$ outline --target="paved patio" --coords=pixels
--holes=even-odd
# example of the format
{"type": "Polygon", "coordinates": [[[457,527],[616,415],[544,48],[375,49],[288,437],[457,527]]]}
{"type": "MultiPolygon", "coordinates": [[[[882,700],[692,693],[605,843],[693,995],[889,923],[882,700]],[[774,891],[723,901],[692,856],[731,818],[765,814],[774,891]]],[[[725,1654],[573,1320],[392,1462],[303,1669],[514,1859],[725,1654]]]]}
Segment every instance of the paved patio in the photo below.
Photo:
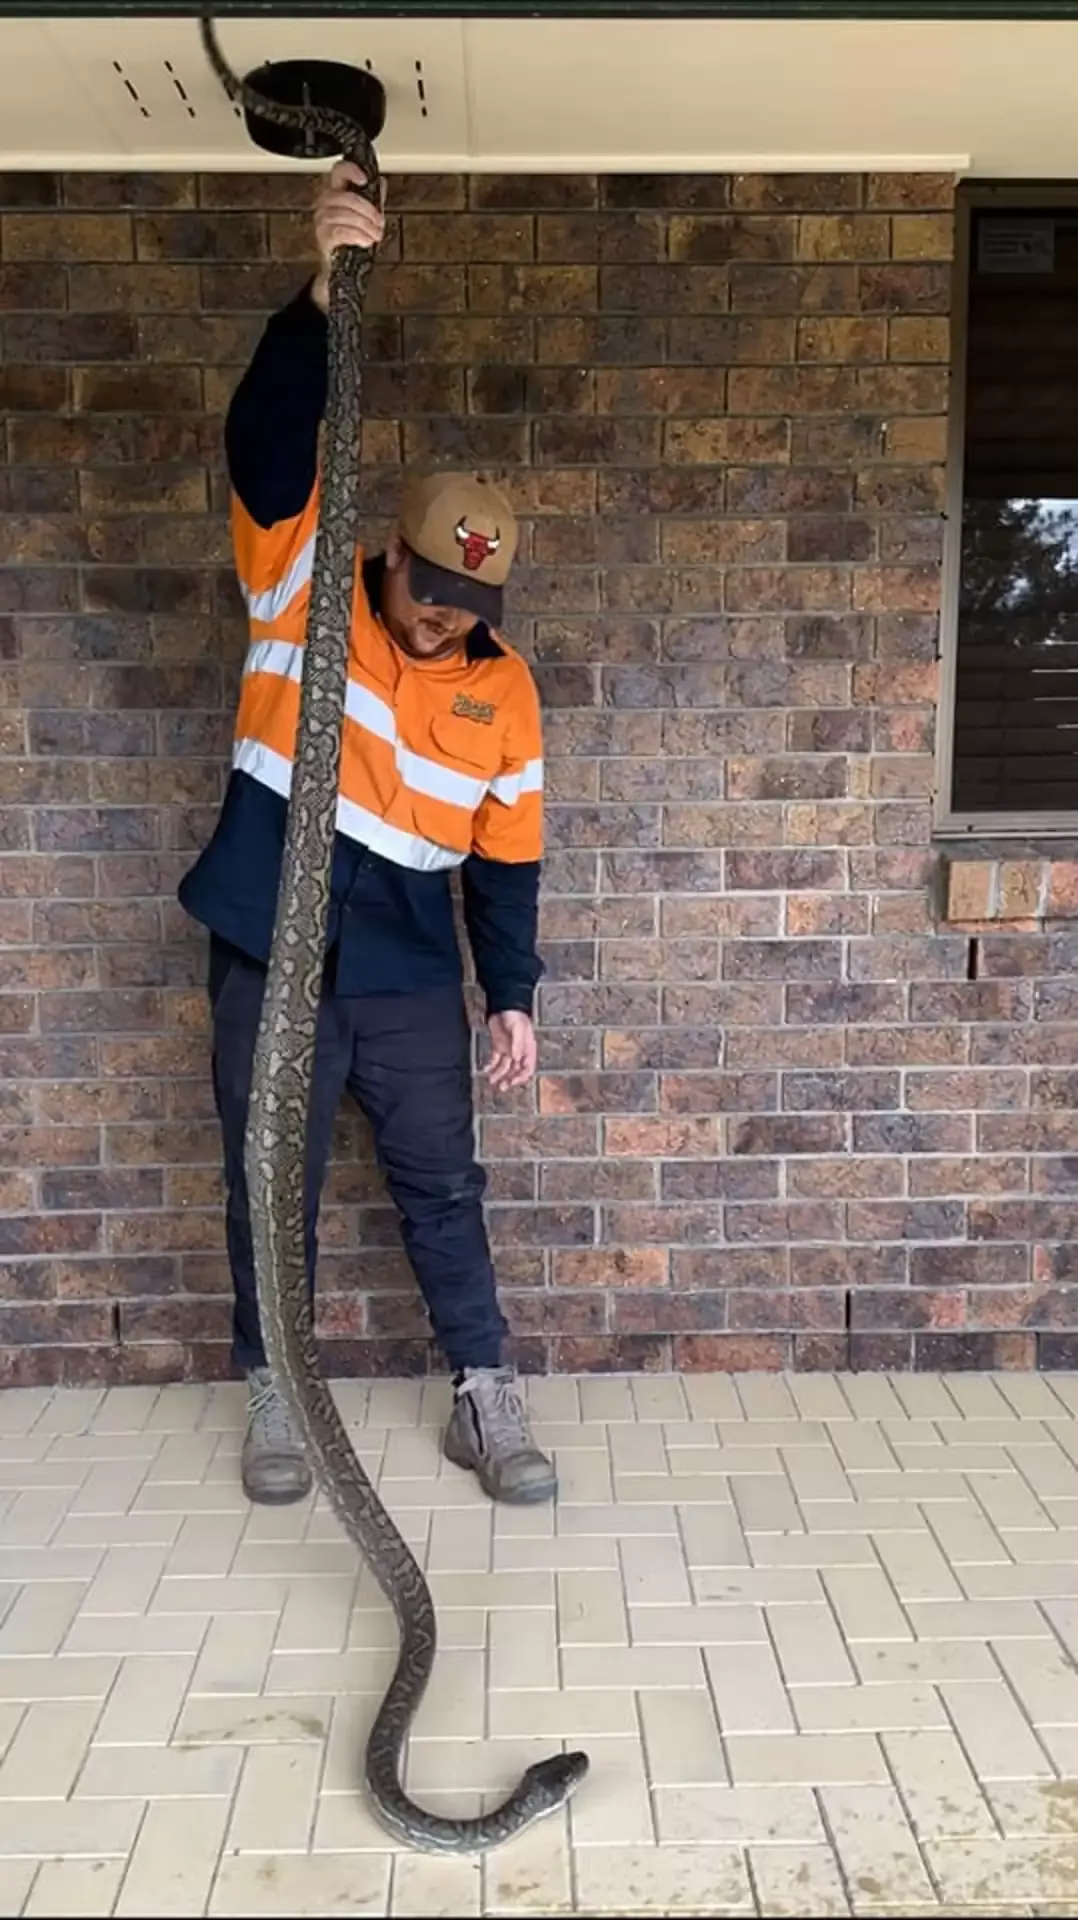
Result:
{"type": "Polygon", "coordinates": [[[363,1459],[426,1566],[439,1612],[443,1649],[411,1749],[411,1787],[432,1805],[468,1813],[561,1740],[587,1745],[594,1766],[567,1819],[542,1826],[479,1865],[397,1852],[373,1823],[354,1784],[364,1734],[396,1640],[390,1612],[322,1502],[274,1512],[248,1509],[236,1486],[243,1399],[239,1387],[5,1393],[0,1402],[0,1913],[38,1915],[681,1913],[1078,1912],[1078,1376],[748,1376],[540,1379],[528,1389],[539,1435],[557,1453],[562,1491],[557,1511],[493,1512],[436,1450],[446,1391],[442,1383],[345,1383],[337,1390],[363,1459]]]}

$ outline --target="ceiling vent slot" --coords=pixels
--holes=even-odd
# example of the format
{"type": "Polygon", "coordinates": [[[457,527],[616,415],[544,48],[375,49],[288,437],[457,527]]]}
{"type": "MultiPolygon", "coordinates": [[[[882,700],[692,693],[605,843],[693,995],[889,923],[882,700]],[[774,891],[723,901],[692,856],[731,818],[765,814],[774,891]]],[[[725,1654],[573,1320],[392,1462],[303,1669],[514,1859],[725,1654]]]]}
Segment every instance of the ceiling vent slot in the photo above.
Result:
{"type": "Polygon", "coordinates": [[[136,87],[124,70],[120,62],[113,59],[112,65],[115,72],[120,79],[127,93],[138,109],[141,116],[145,119],[151,118],[149,111],[143,102],[136,87]]]}

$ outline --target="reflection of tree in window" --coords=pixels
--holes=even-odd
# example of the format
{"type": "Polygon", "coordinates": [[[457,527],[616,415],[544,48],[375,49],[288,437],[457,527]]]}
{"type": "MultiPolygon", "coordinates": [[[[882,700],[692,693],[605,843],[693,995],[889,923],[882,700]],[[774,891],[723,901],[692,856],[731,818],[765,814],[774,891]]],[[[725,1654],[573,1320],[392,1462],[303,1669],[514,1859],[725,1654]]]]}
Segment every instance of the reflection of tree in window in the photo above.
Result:
{"type": "Polygon", "coordinates": [[[963,510],[959,621],[958,697],[955,740],[955,801],[958,806],[1008,805],[1030,809],[1078,805],[1078,500],[1030,498],[966,499],[963,510]],[[1071,790],[1060,793],[1060,780],[1071,790]]]}

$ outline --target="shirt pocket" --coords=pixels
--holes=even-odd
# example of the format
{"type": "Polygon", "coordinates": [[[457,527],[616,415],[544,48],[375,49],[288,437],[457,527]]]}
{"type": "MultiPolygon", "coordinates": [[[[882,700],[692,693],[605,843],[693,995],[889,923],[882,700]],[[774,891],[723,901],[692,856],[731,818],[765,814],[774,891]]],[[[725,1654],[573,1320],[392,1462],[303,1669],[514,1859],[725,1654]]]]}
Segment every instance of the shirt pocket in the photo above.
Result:
{"type": "Polygon", "coordinates": [[[474,818],[500,765],[500,745],[496,731],[456,717],[435,715],[426,725],[424,754],[398,753],[398,763],[408,796],[413,829],[424,838],[461,855],[469,853],[472,843],[474,818]]]}
{"type": "Polygon", "coordinates": [[[490,781],[498,771],[501,760],[499,732],[496,728],[450,714],[436,714],[430,720],[430,733],[437,760],[466,771],[468,775],[490,781]]]}

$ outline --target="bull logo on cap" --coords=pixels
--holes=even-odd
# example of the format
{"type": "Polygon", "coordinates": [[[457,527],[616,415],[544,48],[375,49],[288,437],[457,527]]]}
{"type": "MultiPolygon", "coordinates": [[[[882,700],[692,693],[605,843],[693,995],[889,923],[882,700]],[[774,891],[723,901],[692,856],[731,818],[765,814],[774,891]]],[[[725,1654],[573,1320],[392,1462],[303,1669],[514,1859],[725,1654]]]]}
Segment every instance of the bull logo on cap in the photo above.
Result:
{"type": "Polygon", "coordinates": [[[462,549],[464,567],[468,571],[475,572],[498,551],[501,543],[500,532],[496,531],[493,536],[470,530],[462,517],[454,529],[455,539],[462,549]]]}

